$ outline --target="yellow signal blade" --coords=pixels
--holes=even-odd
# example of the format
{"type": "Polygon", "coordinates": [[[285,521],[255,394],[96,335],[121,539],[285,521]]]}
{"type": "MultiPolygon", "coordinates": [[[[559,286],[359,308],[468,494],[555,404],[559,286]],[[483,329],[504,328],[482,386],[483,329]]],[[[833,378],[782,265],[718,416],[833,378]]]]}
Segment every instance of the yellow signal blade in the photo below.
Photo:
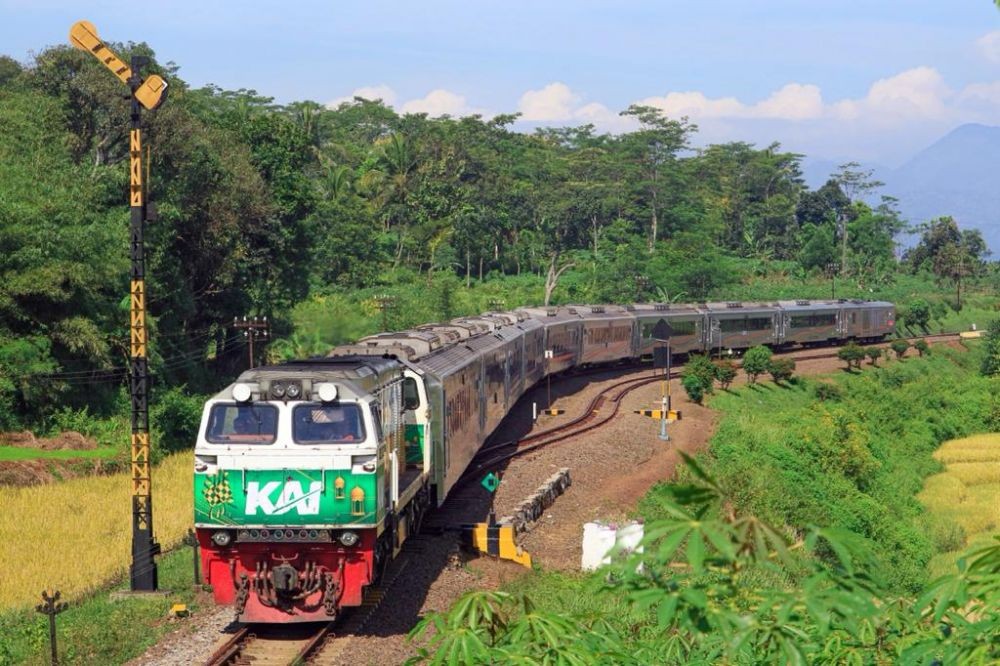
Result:
{"type": "Polygon", "coordinates": [[[132,74],[131,69],[112,51],[98,37],[96,27],[88,21],[82,20],[74,23],[70,30],[70,43],[78,49],[89,52],[99,60],[123,82],[127,84],[132,74]]]}
{"type": "MultiPolygon", "coordinates": [[[[99,60],[127,86],[132,75],[132,71],[99,37],[95,26],[88,21],[82,20],[75,23],[70,30],[70,42],[74,47],[90,53],[99,60]]],[[[160,75],[152,74],[145,79],[135,91],[135,97],[144,108],[152,110],[158,107],[165,98],[167,84],[160,75]]]]}

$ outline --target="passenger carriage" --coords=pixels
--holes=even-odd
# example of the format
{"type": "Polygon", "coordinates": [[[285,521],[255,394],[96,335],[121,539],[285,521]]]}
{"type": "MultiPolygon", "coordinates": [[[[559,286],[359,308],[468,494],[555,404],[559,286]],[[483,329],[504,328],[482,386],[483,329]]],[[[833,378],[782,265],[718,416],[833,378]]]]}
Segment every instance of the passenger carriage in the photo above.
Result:
{"type": "Polygon", "coordinates": [[[705,349],[710,352],[718,350],[742,350],[759,345],[775,345],[778,341],[778,323],[780,319],[780,309],[774,306],[764,304],[733,302],[727,303],[710,303],[698,307],[706,313],[706,329],[705,349]]]}

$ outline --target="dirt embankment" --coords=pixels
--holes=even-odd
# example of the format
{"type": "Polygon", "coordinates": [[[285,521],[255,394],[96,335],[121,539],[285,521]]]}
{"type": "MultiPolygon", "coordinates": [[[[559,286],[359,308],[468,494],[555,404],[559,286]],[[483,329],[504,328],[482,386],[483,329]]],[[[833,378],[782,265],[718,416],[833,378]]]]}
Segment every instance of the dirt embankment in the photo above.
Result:
{"type": "MultiPolygon", "coordinates": [[[[31,486],[55,482],[75,477],[106,473],[109,469],[109,461],[96,458],[58,458],[42,458],[18,460],[0,460],[0,486],[31,486]]],[[[82,451],[95,449],[98,445],[94,440],[74,431],[67,431],[52,437],[38,437],[29,431],[0,433],[0,447],[26,448],[47,451],[82,451]]]]}

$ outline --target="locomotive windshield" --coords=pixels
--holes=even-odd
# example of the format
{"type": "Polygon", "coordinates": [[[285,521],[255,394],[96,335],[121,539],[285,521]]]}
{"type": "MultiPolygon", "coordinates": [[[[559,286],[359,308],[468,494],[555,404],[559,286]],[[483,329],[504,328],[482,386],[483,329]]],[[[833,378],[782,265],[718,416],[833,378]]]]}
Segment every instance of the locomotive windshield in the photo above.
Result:
{"type": "Polygon", "coordinates": [[[218,444],[271,444],[276,440],[278,414],[277,409],[270,405],[248,404],[215,404],[211,410],[205,436],[208,442],[218,444]]]}
{"type": "Polygon", "coordinates": [[[365,430],[360,408],[357,404],[348,403],[346,404],[308,404],[296,406],[293,411],[293,438],[296,443],[305,444],[329,444],[359,442],[365,440],[365,430]]]}

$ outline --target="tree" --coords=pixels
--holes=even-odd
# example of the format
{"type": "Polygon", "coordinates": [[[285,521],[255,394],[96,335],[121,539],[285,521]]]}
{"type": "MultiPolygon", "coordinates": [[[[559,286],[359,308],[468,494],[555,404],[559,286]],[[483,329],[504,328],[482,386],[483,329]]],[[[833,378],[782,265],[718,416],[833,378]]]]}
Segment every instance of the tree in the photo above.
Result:
{"type": "Polygon", "coordinates": [[[861,363],[866,355],[864,349],[858,345],[853,340],[839,349],[837,353],[838,358],[846,363],[848,371],[853,367],[860,368],[861,363]]]}
{"type": "Polygon", "coordinates": [[[981,269],[984,257],[989,253],[979,230],[960,230],[955,220],[950,217],[942,217],[921,226],[921,238],[919,243],[904,255],[904,259],[914,271],[929,270],[940,280],[950,280],[954,283],[956,291],[956,308],[961,309],[961,289],[963,280],[967,277],[975,274],[981,269]]]}
{"type": "Polygon", "coordinates": [[[931,313],[930,305],[926,300],[918,298],[911,302],[904,314],[904,320],[908,326],[912,325],[926,331],[930,321],[931,313]]]}
{"type": "Polygon", "coordinates": [[[878,365],[878,360],[882,357],[883,353],[881,348],[872,346],[866,349],[865,353],[868,358],[871,365],[876,366],[878,365]]]}
{"type": "Polygon", "coordinates": [[[890,342],[890,347],[895,354],[896,354],[897,360],[901,360],[910,346],[909,341],[902,339],[897,339],[890,342]]]}
{"type": "Polygon", "coordinates": [[[684,374],[681,379],[681,383],[690,400],[698,404],[702,404],[703,399],[706,392],[704,381],[701,377],[693,374],[684,374]]]}
{"type": "MultiPolygon", "coordinates": [[[[853,203],[857,202],[885,184],[873,178],[874,170],[861,168],[860,164],[856,162],[849,162],[840,166],[838,173],[833,176],[847,198],[853,203]]],[[[842,211],[838,216],[837,223],[841,238],[841,272],[846,274],[847,266],[848,234],[848,225],[851,217],[842,211]]]]}
{"type": "Polygon", "coordinates": [[[775,383],[779,383],[790,380],[795,370],[795,361],[789,357],[771,358],[768,368],[768,371],[775,383]]]}
{"type": "Polygon", "coordinates": [[[684,373],[693,375],[699,377],[706,386],[710,392],[715,378],[716,366],[707,355],[701,354],[691,354],[685,366],[684,373]]]}
{"type": "Polygon", "coordinates": [[[982,375],[989,376],[1000,374],[1000,319],[994,319],[988,325],[987,330],[983,345],[983,357],[980,370],[982,375]]]}
{"type": "Polygon", "coordinates": [[[719,382],[720,386],[723,390],[727,390],[738,373],[738,366],[732,361],[728,359],[715,360],[715,379],[719,382]]]}
{"type": "Polygon", "coordinates": [[[676,171],[677,154],[688,146],[688,137],[697,128],[684,118],[678,121],[666,118],[660,110],[654,107],[633,104],[619,114],[639,121],[640,129],[622,136],[620,140],[621,147],[631,164],[634,174],[633,185],[644,199],[650,220],[648,242],[648,248],[651,253],[659,236],[661,211],[665,205],[664,199],[670,185],[669,178],[671,171],[676,171]]]}
{"type": "Polygon", "coordinates": [[[756,346],[747,350],[745,354],[742,366],[745,373],[747,374],[750,384],[755,384],[758,376],[768,371],[772,355],[772,351],[768,347],[762,346],[756,346]]]}

